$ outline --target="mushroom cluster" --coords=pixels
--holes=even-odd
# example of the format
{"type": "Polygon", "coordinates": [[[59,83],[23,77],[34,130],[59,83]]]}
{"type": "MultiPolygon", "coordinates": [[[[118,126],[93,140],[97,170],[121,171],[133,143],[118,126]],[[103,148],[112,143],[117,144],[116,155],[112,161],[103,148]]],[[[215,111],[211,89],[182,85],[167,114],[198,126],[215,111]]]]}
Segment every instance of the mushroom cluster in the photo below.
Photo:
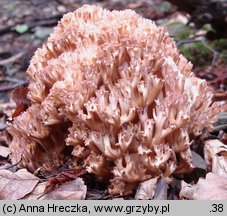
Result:
{"type": "Polygon", "coordinates": [[[179,52],[175,43],[165,28],[156,26],[153,21],[142,18],[132,10],[118,11],[109,11],[96,6],[85,5],[75,11],[65,15],[43,46],[36,51],[27,71],[29,83],[29,91],[27,96],[31,101],[31,106],[17,117],[9,126],[8,130],[13,138],[11,145],[12,158],[13,162],[18,162],[22,158],[21,165],[33,171],[40,167],[51,169],[64,163],[66,156],[70,152],[76,164],[81,164],[86,167],[87,171],[94,174],[101,179],[108,179],[110,183],[109,192],[113,194],[130,194],[137,184],[150,178],[161,176],[169,180],[172,174],[180,174],[192,171],[192,167],[190,146],[194,137],[199,135],[205,130],[210,130],[219,108],[217,104],[212,102],[212,92],[208,87],[206,81],[196,78],[192,72],[192,64],[185,59],[179,52]]]}

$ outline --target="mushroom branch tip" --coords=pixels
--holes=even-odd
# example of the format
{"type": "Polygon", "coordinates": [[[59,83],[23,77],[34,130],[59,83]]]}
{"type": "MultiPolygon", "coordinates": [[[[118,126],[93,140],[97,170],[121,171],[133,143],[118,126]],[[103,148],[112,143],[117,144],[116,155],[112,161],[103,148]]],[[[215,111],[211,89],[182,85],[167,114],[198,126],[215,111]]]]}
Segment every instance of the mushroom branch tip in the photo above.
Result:
{"type": "Polygon", "coordinates": [[[64,15],[44,45],[35,52],[27,72],[29,82],[27,98],[32,102],[29,108],[16,117],[9,124],[8,131],[13,137],[10,147],[13,164],[21,160],[21,166],[33,171],[41,167],[49,171],[64,164],[67,158],[71,157],[75,165],[82,163],[88,172],[93,173],[100,179],[110,182],[109,192],[113,194],[130,194],[141,182],[154,178],[162,177],[169,180],[174,173],[180,174],[189,172],[193,169],[190,146],[193,142],[192,138],[201,134],[205,129],[210,130],[219,110],[218,104],[212,101],[213,94],[206,81],[196,78],[192,71],[192,66],[178,50],[175,43],[165,28],[156,26],[153,21],[143,18],[131,10],[117,11],[109,11],[98,6],[85,5],[75,11],[64,15]]]}

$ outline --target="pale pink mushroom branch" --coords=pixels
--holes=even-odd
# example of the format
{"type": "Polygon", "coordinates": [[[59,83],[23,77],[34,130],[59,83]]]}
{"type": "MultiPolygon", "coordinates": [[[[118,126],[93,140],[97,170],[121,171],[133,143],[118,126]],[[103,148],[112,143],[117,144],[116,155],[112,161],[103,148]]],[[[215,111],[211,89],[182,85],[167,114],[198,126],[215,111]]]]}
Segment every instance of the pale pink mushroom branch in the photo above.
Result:
{"type": "Polygon", "coordinates": [[[192,64],[185,59],[179,52],[175,43],[165,28],[156,26],[154,22],[143,18],[131,10],[117,11],[109,11],[96,6],[85,5],[74,12],[66,14],[59,23],[44,45],[35,52],[27,71],[29,83],[28,97],[32,102],[30,108],[14,119],[8,130],[13,138],[11,145],[12,159],[13,163],[18,162],[22,156],[21,166],[33,171],[41,167],[49,171],[56,167],[64,164],[70,153],[75,166],[82,164],[88,172],[93,173],[100,179],[110,182],[109,192],[113,194],[130,194],[140,182],[161,176],[170,181],[173,174],[180,174],[193,171],[190,146],[193,142],[192,138],[201,134],[205,129],[210,130],[219,109],[217,104],[212,102],[212,92],[208,87],[206,81],[196,78],[192,72],[192,64]]]}

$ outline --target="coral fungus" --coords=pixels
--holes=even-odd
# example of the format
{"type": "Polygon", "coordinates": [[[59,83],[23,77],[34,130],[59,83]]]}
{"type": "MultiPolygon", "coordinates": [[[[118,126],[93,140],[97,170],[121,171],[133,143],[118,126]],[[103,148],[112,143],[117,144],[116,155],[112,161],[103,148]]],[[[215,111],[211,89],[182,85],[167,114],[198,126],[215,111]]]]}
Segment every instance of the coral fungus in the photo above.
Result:
{"type": "Polygon", "coordinates": [[[200,135],[204,129],[210,130],[218,109],[218,104],[212,102],[212,92],[208,87],[206,81],[196,78],[192,72],[192,64],[185,59],[179,52],[173,40],[165,28],[156,26],[152,21],[141,17],[132,10],[118,11],[109,11],[96,6],[85,5],[76,11],[65,15],[43,46],[37,50],[27,71],[29,83],[29,91],[27,96],[31,101],[31,106],[12,121],[8,130],[13,138],[11,145],[12,157],[13,162],[17,162],[22,157],[21,165],[33,171],[40,167],[51,169],[64,163],[67,148],[71,150],[72,158],[77,162],[85,166],[88,172],[93,173],[101,179],[108,179],[110,183],[109,192],[113,194],[122,194],[131,193],[137,184],[150,178],[161,176],[169,180],[172,174],[179,174],[190,172],[193,168],[190,147],[193,137],[200,135]]]}

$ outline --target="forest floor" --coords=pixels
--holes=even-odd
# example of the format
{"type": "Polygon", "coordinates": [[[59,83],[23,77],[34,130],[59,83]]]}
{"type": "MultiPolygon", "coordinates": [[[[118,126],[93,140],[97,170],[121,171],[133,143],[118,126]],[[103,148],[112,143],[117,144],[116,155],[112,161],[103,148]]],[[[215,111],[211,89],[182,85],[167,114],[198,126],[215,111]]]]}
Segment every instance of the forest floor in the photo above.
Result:
{"type": "MultiPolygon", "coordinates": [[[[0,0],[0,131],[4,132],[7,126],[6,120],[10,118],[15,108],[15,104],[10,101],[10,92],[17,87],[26,84],[26,71],[32,56],[37,48],[42,46],[53,29],[64,14],[70,11],[73,11],[84,4],[97,4],[111,10],[118,9],[116,10],[130,9],[134,10],[146,18],[154,20],[157,25],[166,26],[170,34],[175,40],[181,52],[192,62],[194,66],[193,70],[197,76],[207,80],[210,86],[214,90],[215,94],[214,100],[219,102],[224,105],[227,99],[227,39],[224,38],[211,41],[207,40],[204,36],[207,31],[212,27],[208,25],[204,25],[202,29],[196,29],[192,23],[188,25],[189,15],[177,11],[177,8],[166,1],[160,0],[140,0],[142,1],[130,0],[123,1],[113,0],[108,1],[80,0],[21,0],[0,0]]],[[[226,114],[223,121],[222,118],[216,125],[216,134],[222,132],[221,139],[226,145],[227,138],[225,133],[227,129],[226,114]]],[[[10,162],[0,152],[0,159],[4,159],[6,163],[10,162]]],[[[0,137],[0,146],[3,142],[0,137]]]]}

